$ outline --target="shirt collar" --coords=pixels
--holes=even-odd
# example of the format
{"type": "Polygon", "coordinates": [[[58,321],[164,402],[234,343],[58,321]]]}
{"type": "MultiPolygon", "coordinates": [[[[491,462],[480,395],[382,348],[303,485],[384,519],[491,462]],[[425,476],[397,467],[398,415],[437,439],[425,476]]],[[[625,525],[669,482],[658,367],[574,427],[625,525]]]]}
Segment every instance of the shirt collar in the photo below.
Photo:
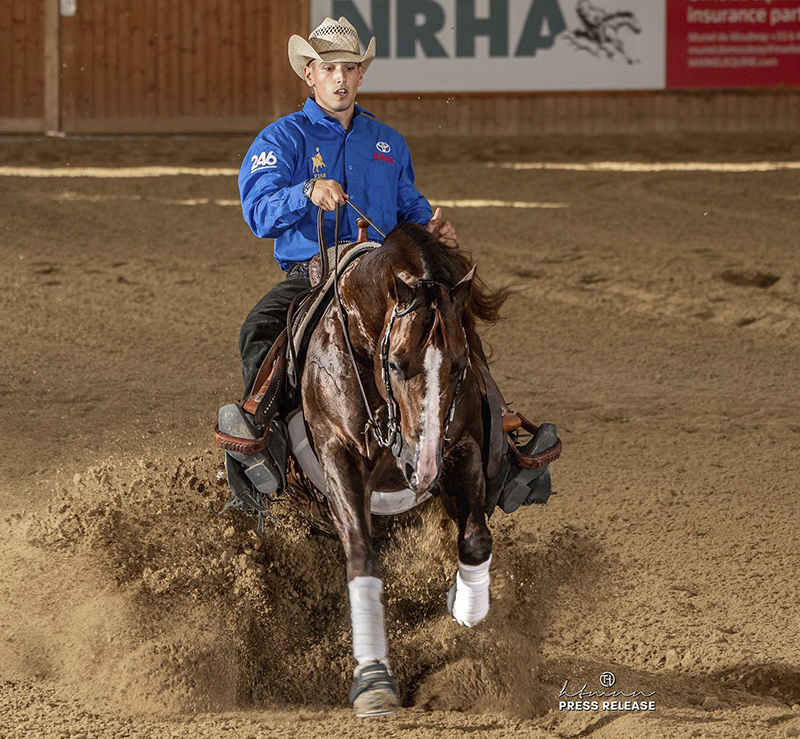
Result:
{"type": "MultiPolygon", "coordinates": [[[[311,122],[315,124],[328,117],[324,110],[319,106],[313,98],[308,97],[303,108],[304,112],[311,122]]],[[[373,115],[357,104],[354,106],[354,119],[362,113],[372,116],[373,115]]]]}

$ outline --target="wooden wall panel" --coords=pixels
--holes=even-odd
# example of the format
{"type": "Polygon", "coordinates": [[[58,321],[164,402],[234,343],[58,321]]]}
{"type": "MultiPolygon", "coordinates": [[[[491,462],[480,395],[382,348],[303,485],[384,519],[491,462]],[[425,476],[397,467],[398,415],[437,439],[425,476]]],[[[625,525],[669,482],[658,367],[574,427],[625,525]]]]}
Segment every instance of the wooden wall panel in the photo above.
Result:
{"type": "MultiPolygon", "coordinates": [[[[96,133],[252,132],[298,107],[305,98],[306,86],[291,71],[286,56],[287,40],[292,33],[308,34],[309,0],[77,0],[77,15],[59,19],[58,0],[0,0],[0,131],[59,130],[96,133]]],[[[800,130],[800,89],[593,93],[362,94],[358,102],[408,135],[523,135],[563,133],[591,134],[696,131],[745,132],[796,132],[800,130]]]]}
{"type": "Polygon", "coordinates": [[[44,3],[40,0],[2,0],[0,11],[0,119],[5,119],[7,127],[12,128],[14,119],[24,123],[24,128],[29,127],[34,120],[44,120],[44,3]]]}
{"type": "Polygon", "coordinates": [[[698,132],[800,132],[800,89],[781,90],[685,91],[612,93],[469,94],[361,94],[358,102],[391,126],[399,128],[406,135],[428,136],[445,135],[529,135],[563,133],[584,134],[698,132]]]}
{"type": "Polygon", "coordinates": [[[64,131],[116,132],[122,127],[129,133],[180,129],[179,120],[186,119],[186,131],[248,130],[255,118],[267,122],[294,109],[302,102],[304,86],[288,65],[285,49],[291,33],[308,34],[308,0],[289,2],[282,0],[77,0],[77,15],[61,19],[63,72],[62,89],[64,131]]]}

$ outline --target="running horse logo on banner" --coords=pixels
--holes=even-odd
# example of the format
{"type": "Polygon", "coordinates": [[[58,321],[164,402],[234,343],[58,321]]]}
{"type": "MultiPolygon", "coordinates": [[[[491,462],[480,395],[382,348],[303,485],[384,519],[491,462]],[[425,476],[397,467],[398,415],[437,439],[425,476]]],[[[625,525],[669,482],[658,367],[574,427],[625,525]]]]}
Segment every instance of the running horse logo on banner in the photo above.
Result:
{"type": "Polygon", "coordinates": [[[587,51],[596,56],[603,54],[609,59],[613,59],[616,53],[623,56],[629,65],[639,61],[634,59],[627,53],[624,42],[620,34],[621,29],[626,28],[635,34],[640,34],[642,29],[634,13],[629,11],[608,12],[591,4],[590,0],[579,0],[576,7],[576,12],[583,26],[567,33],[564,37],[573,44],[576,48],[587,51]]]}

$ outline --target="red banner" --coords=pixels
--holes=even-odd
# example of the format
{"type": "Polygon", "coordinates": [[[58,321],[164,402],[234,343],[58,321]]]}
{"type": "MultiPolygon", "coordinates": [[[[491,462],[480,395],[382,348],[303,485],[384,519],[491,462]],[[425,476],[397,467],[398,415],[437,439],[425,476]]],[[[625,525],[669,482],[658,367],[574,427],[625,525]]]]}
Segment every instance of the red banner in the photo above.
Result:
{"type": "Polygon", "coordinates": [[[800,85],[800,0],[667,0],[667,88],[800,85]]]}

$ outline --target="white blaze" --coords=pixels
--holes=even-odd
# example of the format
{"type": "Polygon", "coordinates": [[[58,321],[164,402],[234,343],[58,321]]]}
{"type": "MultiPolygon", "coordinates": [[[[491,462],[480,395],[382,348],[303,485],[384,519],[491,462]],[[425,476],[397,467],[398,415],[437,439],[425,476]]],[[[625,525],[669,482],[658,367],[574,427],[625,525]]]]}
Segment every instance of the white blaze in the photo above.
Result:
{"type": "Polygon", "coordinates": [[[425,393],[423,405],[423,429],[419,444],[419,453],[417,467],[417,486],[422,489],[429,487],[435,479],[438,473],[437,457],[440,441],[440,399],[441,389],[440,374],[442,362],[442,352],[431,345],[427,348],[424,359],[425,383],[425,393]]]}

